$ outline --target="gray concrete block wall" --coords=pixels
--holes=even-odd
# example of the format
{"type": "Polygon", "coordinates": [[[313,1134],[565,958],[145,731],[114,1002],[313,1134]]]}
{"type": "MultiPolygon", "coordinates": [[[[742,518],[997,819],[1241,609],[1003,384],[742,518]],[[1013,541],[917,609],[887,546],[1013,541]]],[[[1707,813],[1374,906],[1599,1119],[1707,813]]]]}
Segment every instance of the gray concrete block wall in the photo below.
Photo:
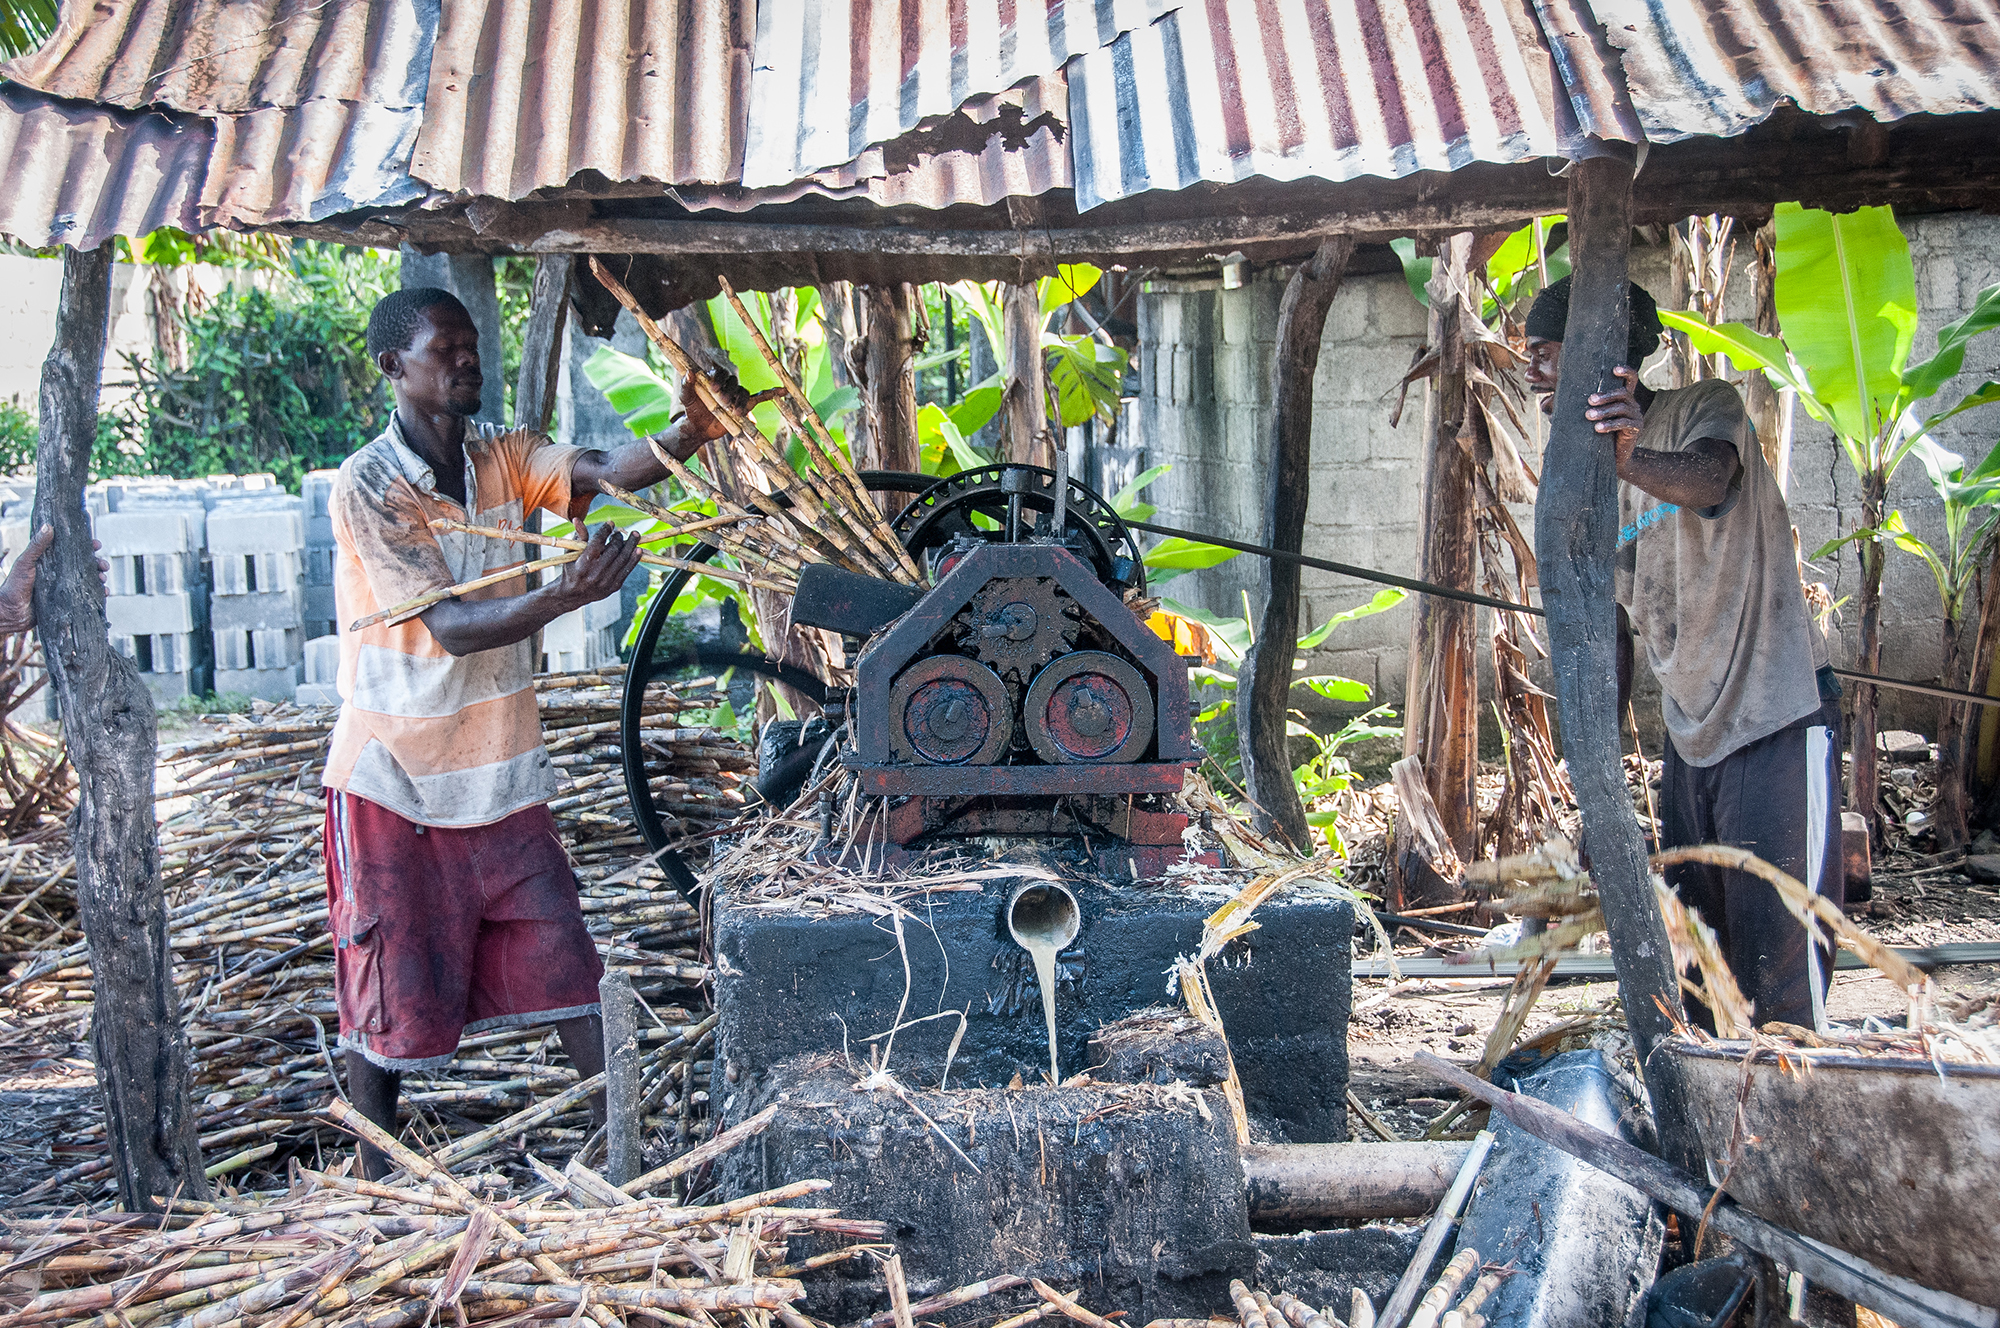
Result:
{"type": "MultiPolygon", "coordinates": [[[[1148,465],[1170,462],[1175,468],[1151,487],[1146,497],[1159,506],[1161,523],[1262,540],[1267,491],[1272,362],[1285,274],[1263,274],[1241,289],[1225,292],[1213,284],[1154,285],[1140,297],[1141,395],[1135,414],[1148,465]]],[[[1330,308],[1314,388],[1312,496],[1308,514],[1307,551],[1322,557],[1405,574],[1415,572],[1418,462],[1424,436],[1424,395],[1413,390],[1399,428],[1390,425],[1394,389],[1425,337],[1425,315],[1399,274],[1368,274],[1346,280],[1330,308]]],[[[1400,612],[1344,625],[1312,659],[1312,671],[1336,673],[1369,683],[1384,700],[1401,696],[1408,616],[1400,612]]],[[[1168,583],[1159,593],[1207,611],[1231,616],[1242,613],[1245,593],[1261,609],[1261,563],[1248,555],[1168,583]]],[[[1303,576],[1302,626],[1309,628],[1372,597],[1375,587],[1309,569],[1303,576]]]]}
{"type": "MultiPolygon", "coordinates": [[[[1250,539],[1262,538],[1271,366],[1284,273],[1261,273],[1241,290],[1223,291],[1216,282],[1155,282],[1139,297],[1140,395],[1127,417],[1147,465],[1170,462],[1175,468],[1147,491],[1163,523],[1250,539]]],[[[1330,309],[1314,393],[1313,484],[1306,540],[1307,553],[1407,575],[1417,570],[1421,458],[1426,436],[1427,392],[1413,388],[1399,428],[1388,425],[1394,389],[1425,336],[1425,314],[1398,273],[1350,276],[1330,309]]],[[[1928,358],[1940,327],[1962,316],[1983,288],[2000,280],[2000,219],[1970,213],[1906,219],[1917,278],[1921,322],[1911,359],[1928,358]]],[[[1798,410],[1787,489],[1805,553],[1852,529],[1859,510],[1859,480],[1827,430],[1798,410]]],[[[1884,575],[1883,671],[1924,681],[1936,678],[1941,618],[1936,585],[1917,557],[1892,551],[1884,575]]],[[[1400,610],[1343,626],[1311,660],[1312,671],[1339,673],[1372,684],[1379,698],[1400,703],[1407,663],[1408,611],[1400,610]]],[[[1244,591],[1260,609],[1258,562],[1245,556],[1169,583],[1159,593],[1213,613],[1241,614],[1244,591]]],[[[1943,509],[1914,458],[1892,480],[1889,502],[1926,541],[1943,541],[1943,509]]],[[[1858,564],[1850,551],[1816,565],[1836,598],[1848,599],[1837,626],[1835,661],[1851,665],[1858,656],[1858,564]]],[[[1373,596],[1374,587],[1308,569],[1300,620],[1310,626],[1373,596]]],[[[1939,441],[1976,464],[2000,436],[2000,407],[1988,407],[1953,420],[1939,431],[1939,441]]],[[[1933,400],[1936,409],[2000,372],[2000,334],[1974,343],[1963,374],[1933,400]]],[[[1884,723],[1931,730],[1937,707],[1921,697],[1884,692],[1884,723]]],[[[1664,298],[1669,286],[1667,249],[1639,247],[1633,253],[1633,278],[1664,298]]],[[[1748,242],[1739,247],[1727,315],[1747,319],[1754,290],[1748,242]]],[[[1671,381],[1664,351],[1646,366],[1649,383],[1671,381]]],[[[1514,515],[1531,532],[1531,508],[1514,515]]]]}

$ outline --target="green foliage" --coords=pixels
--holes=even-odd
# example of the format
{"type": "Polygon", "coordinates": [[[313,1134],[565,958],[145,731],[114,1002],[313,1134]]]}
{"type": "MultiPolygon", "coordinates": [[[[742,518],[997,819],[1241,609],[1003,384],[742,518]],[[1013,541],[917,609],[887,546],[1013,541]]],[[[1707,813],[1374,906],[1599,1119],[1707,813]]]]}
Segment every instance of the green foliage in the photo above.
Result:
{"type": "Polygon", "coordinates": [[[31,52],[44,43],[53,32],[57,21],[57,9],[54,0],[5,0],[0,6],[0,59],[13,60],[31,52]]]}
{"type": "MultiPolygon", "coordinates": [[[[1490,320],[1502,302],[1510,306],[1570,274],[1566,239],[1556,239],[1557,230],[1566,231],[1566,218],[1560,214],[1539,218],[1508,236],[1485,265],[1485,278],[1492,293],[1482,298],[1482,317],[1490,320]]],[[[1429,308],[1428,286],[1434,271],[1435,258],[1417,256],[1415,239],[1405,237],[1389,242],[1400,261],[1411,295],[1422,305],[1429,308]]]]}
{"type": "MultiPolygon", "coordinates": [[[[238,282],[183,316],[187,368],[173,371],[128,355],[127,364],[135,382],[134,400],[116,413],[120,446],[142,457],[146,471],[179,476],[270,471],[288,488],[296,489],[304,471],[336,464],[378,432],[389,401],[381,379],[365,352],[366,320],[374,302],[398,284],[398,263],[388,255],[301,242],[291,246],[287,264],[263,268],[261,281],[238,282]]],[[[142,242],[136,252],[182,262],[190,251],[176,239],[153,236],[142,242]]]]}
{"type": "Polygon", "coordinates": [[[1812,556],[1816,561],[1849,544],[1864,543],[1892,546],[1921,560],[1932,574],[1947,620],[1961,621],[1976,575],[1985,563],[2000,522],[2000,444],[1968,475],[1963,458],[1921,437],[1914,448],[1943,507],[1946,535],[1942,546],[1934,546],[1909,530],[1900,511],[1892,511],[1879,526],[1862,528],[1822,545],[1812,556]]]}
{"type": "MultiPolygon", "coordinates": [[[[1092,334],[1069,336],[1046,329],[1050,316],[1095,288],[1103,272],[1090,264],[1059,265],[1056,275],[1037,283],[1038,303],[1044,325],[1041,341],[1047,390],[1046,413],[1052,426],[1074,427],[1094,418],[1115,420],[1121,400],[1123,377],[1129,361],[1128,353],[1092,334]]],[[[965,307],[968,317],[981,323],[1001,365],[1007,362],[1005,327],[1000,283],[958,282],[949,288],[965,307]]]]}
{"type": "MultiPolygon", "coordinates": [[[[38,413],[33,403],[25,404],[17,397],[0,403],[0,475],[19,475],[35,470],[39,435],[38,413]]],[[[91,466],[91,479],[145,473],[145,459],[123,445],[120,420],[111,415],[101,413],[93,446],[91,466]]]]}
{"type": "Polygon", "coordinates": [[[1943,421],[2000,399],[2000,383],[1987,382],[1944,409],[1925,416],[1916,409],[1962,370],[1970,340],[2000,324],[2000,284],[1982,291],[1966,317],[1940,331],[1937,352],[1919,364],[1909,364],[1917,317],[1913,269],[1906,241],[1886,206],[1837,215],[1784,203],[1777,208],[1776,301],[1784,331],[1783,339],[1762,335],[1740,324],[1709,325],[1691,314],[1661,311],[1667,326],[1686,333],[1697,351],[1726,354],[1739,370],[1760,369],[1779,387],[1793,389],[1809,415],[1833,429],[1858,476],[1879,478],[1884,487],[1900,465],[1943,421]]]}
{"type": "MultiPolygon", "coordinates": [[[[1369,738],[1399,736],[1401,727],[1380,722],[1395,717],[1389,706],[1375,706],[1344,721],[1337,730],[1323,735],[1312,729],[1301,712],[1293,710],[1287,716],[1287,737],[1309,739],[1314,753],[1294,771],[1294,779],[1308,808],[1307,821],[1327,835],[1330,848],[1341,849],[1334,827],[1334,811],[1313,809],[1313,803],[1344,791],[1355,779],[1344,749],[1369,738]]],[[[1238,681],[1236,671],[1219,668],[1194,668],[1190,674],[1204,705],[1195,718],[1198,742],[1230,780],[1241,782],[1241,758],[1234,707],[1238,681]]],[[[1221,618],[1166,599],[1161,603],[1172,612],[1207,624],[1218,646],[1218,657],[1239,665],[1250,644],[1253,629],[1247,613],[1240,619],[1221,618]]],[[[1340,625],[1393,609],[1407,597],[1403,590],[1385,587],[1369,601],[1337,615],[1296,641],[1301,653],[1320,647],[1340,625]]],[[[1333,675],[1303,675],[1293,680],[1292,687],[1304,687],[1325,698],[1347,704],[1368,705],[1373,696],[1362,682],[1333,675]]],[[[1294,659],[1293,670],[1303,673],[1309,662],[1303,657],[1294,659]]]]}

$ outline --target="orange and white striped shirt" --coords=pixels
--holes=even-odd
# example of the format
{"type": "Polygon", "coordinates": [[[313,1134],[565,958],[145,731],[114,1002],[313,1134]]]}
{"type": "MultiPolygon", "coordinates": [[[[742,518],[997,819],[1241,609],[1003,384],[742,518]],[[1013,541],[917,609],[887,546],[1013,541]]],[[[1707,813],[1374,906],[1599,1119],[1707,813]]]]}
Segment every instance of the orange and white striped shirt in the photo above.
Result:
{"type": "MultiPolygon", "coordinates": [[[[540,507],[565,517],[590,498],[571,494],[571,472],[581,449],[559,445],[540,433],[467,423],[465,508],[438,493],[431,465],[408,446],[393,414],[387,431],[343,462],[328,500],[336,544],[335,591],[340,647],[338,686],[343,705],[333,733],[324,784],[374,802],[417,824],[462,827],[492,823],[552,797],[558,784],[543,742],[533,684],[532,641],[454,658],[441,647],[421,618],[350,631],[350,623],[415,597],[522,563],[530,546],[485,536],[433,531],[428,522],[443,516],[485,526],[521,529],[528,513],[540,507]]],[[[469,593],[468,601],[524,594],[525,576],[469,593]]]]}

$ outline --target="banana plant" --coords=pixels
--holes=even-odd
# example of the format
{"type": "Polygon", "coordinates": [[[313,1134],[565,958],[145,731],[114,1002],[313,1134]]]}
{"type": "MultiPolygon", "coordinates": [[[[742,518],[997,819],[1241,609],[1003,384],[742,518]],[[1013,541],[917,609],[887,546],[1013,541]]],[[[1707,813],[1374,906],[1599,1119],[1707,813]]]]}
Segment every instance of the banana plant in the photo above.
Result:
{"type": "MultiPolygon", "coordinates": [[[[1335,825],[1337,809],[1314,805],[1346,790],[1356,778],[1343,750],[1356,742],[1375,737],[1401,737],[1402,727],[1382,722],[1395,717],[1392,708],[1380,704],[1350,718],[1332,734],[1318,734],[1297,709],[1287,713],[1287,737],[1309,739],[1315,750],[1293,773],[1307,810],[1307,823],[1325,835],[1330,849],[1345,852],[1335,825]]],[[[1196,714],[1197,733],[1204,749],[1227,779],[1241,778],[1234,704],[1238,678],[1233,668],[1199,667],[1190,670],[1190,681],[1206,690],[1203,709],[1196,714]]],[[[1224,618],[1166,599],[1161,602],[1168,610],[1208,626],[1219,660],[1238,667],[1251,642],[1253,623],[1247,611],[1241,618],[1224,618]]],[[[1302,653],[1294,662],[1293,687],[1303,687],[1330,701],[1367,706],[1372,700],[1372,690],[1363,682],[1331,674],[1304,674],[1309,662],[1302,653]]],[[[1321,647],[1336,629],[1347,623],[1393,609],[1407,597],[1402,589],[1384,588],[1365,603],[1334,615],[1319,627],[1297,639],[1297,650],[1305,653],[1321,647]]]]}
{"type": "MultiPolygon", "coordinates": [[[[1976,336],[2000,325],[2000,283],[1981,292],[1965,317],[1939,331],[1936,352],[1920,363],[1910,364],[1918,317],[1914,270],[1906,240],[1887,206],[1838,215],[1785,203],[1776,209],[1775,301],[1784,336],[1765,336],[1739,323],[1712,325],[1695,316],[1662,310],[1661,318],[1704,354],[1725,354],[1740,371],[1762,370],[1775,386],[1796,392],[1798,404],[1833,432],[1861,483],[1861,512],[1857,531],[1878,534],[1851,540],[1860,561],[1860,670],[1881,672],[1881,582],[1886,550],[1900,539],[1887,531],[1887,486],[1899,467],[1947,420],[2000,399],[2000,382],[1988,381],[1939,409],[1930,400],[1964,369],[1967,347],[1976,336]]],[[[1876,825],[1876,703],[1873,688],[1858,688],[1854,708],[1852,808],[1876,825]]],[[[1962,686],[1965,680],[1950,675],[1947,685],[1962,686]]]]}
{"type": "MultiPolygon", "coordinates": [[[[1990,555],[2000,523],[2000,446],[1996,446],[1969,475],[1963,458],[1922,437],[1913,448],[1941,502],[1945,520],[1945,541],[1933,546],[1909,530],[1900,511],[1892,511],[1879,527],[1864,528],[1827,543],[1812,555],[1816,559],[1827,556],[1846,544],[1864,542],[1890,546],[1920,559],[1933,576],[1942,607],[1941,674],[1949,682],[1969,672],[1963,654],[1965,620],[1978,573],[1990,555]]],[[[1946,705],[1940,708],[1938,751],[1940,797],[1935,824],[1940,849],[1948,851],[1961,847],[1968,836],[1966,778],[1969,771],[1970,741],[1974,729],[1963,705],[1946,705]]]]}
{"type": "MultiPolygon", "coordinates": [[[[1055,275],[1036,283],[1042,325],[1041,344],[1046,382],[1045,411],[1051,423],[1065,428],[1078,426],[1093,418],[1116,419],[1127,356],[1123,348],[1105,344],[1093,334],[1070,336],[1046,330],[1050,315],[1087,294],[1102,279],[1102,270],[1090,264],[1060,264],[1055,275]]],[[[1006,333],[1000,283],[958,282],[950,290],[982,325],[998,362],[1007,363],[1006,333]]],[[[998,373],[972,389],[972,393],[1003,386],[998,373]]]]}

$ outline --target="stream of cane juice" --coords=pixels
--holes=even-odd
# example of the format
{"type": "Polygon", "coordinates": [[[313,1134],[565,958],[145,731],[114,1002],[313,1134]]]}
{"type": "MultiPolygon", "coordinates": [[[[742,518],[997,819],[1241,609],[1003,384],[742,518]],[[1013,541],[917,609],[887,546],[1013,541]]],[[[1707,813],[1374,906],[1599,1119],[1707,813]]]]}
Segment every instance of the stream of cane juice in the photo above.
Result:
{"type": "Polygon", "coordinates": [[[1033,960],[1045,1015],[1049,1051],[1051,1084],[1060,1084],[1057,1059],[1055,964],[1059,947],[1050,938],[1025,939],[1021,943],[1028,949],[1033,960]]]}

